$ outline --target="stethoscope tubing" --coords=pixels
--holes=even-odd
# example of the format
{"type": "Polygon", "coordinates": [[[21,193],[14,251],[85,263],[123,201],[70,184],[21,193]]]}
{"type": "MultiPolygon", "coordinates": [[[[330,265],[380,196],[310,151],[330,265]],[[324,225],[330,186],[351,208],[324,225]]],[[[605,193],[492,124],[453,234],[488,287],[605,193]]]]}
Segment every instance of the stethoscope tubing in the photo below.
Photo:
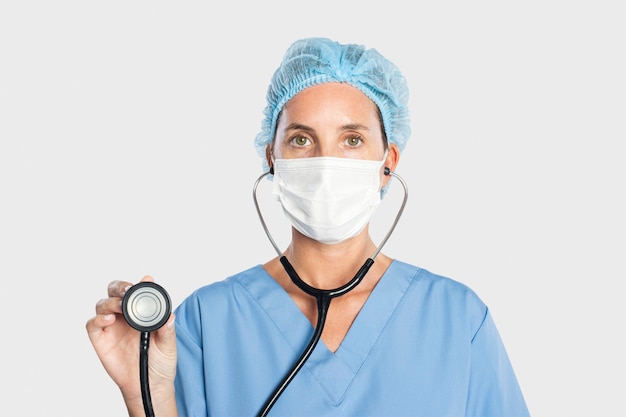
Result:
{"type": "Polygon", "coordinates": [[[149,374],[148,361],[148,354],[150,339],[150,332],[146,331],[140,332],[140,353],[139,357],[140,363],[139,370],[140,368],[140,383],[142,396],[142,400],[145,414],[146,417],[154,417],[154,413],[151,398],[148,374],[149,374]]]}
{"type": "Polygon", "coordinates": [[[257,417],[265,417],[281,395],[307,361],[321,338],[331,300],[347,293],[356,287],[362,280],[374,263],[374,260],[388,240],[397,225],[406,205],[408,197],[408,188],[405,181],[398,175],[385,168],[385,174],[397,178],[403,187],[404,197],[399,210],[390,228],[371,257],[367,259],[361,268],[349,282],[337,288],[328,290],[316,288],[308,284],[301,279],[293,267],[282,253],[275,242],[263,218],[257,199],[257,191],[258,185],[262,179],[271,174],[271,170],[263,174],[255,181],[253,188],[253,198],[257,213],[263,228],[267,236],[278,255],[281,263],[294,284],[307,294],[315,297],[318,313],[317,321],[314,332],[307,346],[289,371],[266,401],[257,417]]]}

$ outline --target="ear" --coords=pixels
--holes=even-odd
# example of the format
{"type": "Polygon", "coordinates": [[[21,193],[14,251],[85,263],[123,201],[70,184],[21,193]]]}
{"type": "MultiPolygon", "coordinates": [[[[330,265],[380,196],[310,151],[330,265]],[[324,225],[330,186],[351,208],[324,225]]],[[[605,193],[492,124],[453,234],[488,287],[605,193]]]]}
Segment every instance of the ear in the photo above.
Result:
{"type": "MultiPolygon", "coordinates": [[[[396,168],[399,162],[400,156],[400,152],[398,147],[394,144],[390,144],[388,148],[388,152],[387,157],[384,164],[384,168],[388,168],[392,173],[396,168]]],[[[382,182],[382,186],[385,187],[391,178],[391,176],[389,175],[384,175],[382,182]]]]}
{"type": "Polygon", "coordinates": [[[272,154],[271,143],[267,145],[265,151],[265,156],[267,164],[271,171],[272,169],[273,171],[272,154]]]}

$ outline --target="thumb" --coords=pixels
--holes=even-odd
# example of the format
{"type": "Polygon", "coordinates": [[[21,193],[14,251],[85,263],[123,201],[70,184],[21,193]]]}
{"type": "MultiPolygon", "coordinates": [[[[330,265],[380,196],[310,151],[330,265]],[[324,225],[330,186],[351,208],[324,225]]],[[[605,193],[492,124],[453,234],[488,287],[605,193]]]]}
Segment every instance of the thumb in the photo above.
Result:
{"type": "Polygon", "coordinates": [[[169,318],[165,325],[164,325],[159,329],[157,330],[157,334],[159,349],[163,355],[176,358],[176,342],[175,321],[175,317],[174,313],[171,313],[169,318]]]}

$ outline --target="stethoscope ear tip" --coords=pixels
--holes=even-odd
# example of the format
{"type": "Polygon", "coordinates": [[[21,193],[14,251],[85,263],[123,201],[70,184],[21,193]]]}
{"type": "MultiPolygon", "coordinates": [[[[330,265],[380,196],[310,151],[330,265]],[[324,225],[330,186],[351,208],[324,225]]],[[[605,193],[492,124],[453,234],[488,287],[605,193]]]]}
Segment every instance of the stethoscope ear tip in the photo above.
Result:
{"type": "Polygon", "coordinates": [[[384,175],[387,176],[391,174],[391,171],[389,167],[384,167],[384,175]]]}

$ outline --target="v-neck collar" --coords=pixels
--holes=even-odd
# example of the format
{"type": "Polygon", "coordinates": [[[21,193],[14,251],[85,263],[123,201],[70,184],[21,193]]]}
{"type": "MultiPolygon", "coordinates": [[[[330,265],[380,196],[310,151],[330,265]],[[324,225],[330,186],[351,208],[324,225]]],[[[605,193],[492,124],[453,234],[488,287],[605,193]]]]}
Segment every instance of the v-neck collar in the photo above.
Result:
{"type": "MultiPolygon", "coordinates": [[[[324,343],[320,341],[304,366],[315,378],[336,406],[340,403],[348,387],[363,365],[385,326],[393,314],[416,272],[415,267],[394,260],[387,269],[359,312],[336,352],[330,351],[324,343]]],[[[310,322],[287,293],[268,273],[263,270],[263,279],[248,280],[246,284],[250,292],[275,324],[298,357],[308,342],[314,330],[310,322]]]]}

